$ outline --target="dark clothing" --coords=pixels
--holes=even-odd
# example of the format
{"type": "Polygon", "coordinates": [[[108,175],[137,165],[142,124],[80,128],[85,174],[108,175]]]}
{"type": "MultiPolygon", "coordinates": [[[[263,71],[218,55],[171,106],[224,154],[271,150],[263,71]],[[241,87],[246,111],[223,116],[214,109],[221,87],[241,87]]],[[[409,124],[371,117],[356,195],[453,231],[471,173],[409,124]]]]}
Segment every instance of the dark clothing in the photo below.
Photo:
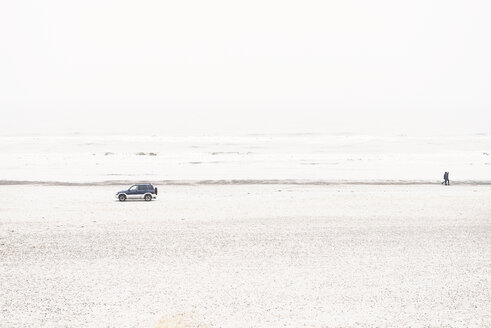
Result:
{"type": "Polygon", "coordinates": [[[449,172],[445,172],[444,175],[444,183],[445,185],[449,185],[450,184],[449,177],[449,172]]]}

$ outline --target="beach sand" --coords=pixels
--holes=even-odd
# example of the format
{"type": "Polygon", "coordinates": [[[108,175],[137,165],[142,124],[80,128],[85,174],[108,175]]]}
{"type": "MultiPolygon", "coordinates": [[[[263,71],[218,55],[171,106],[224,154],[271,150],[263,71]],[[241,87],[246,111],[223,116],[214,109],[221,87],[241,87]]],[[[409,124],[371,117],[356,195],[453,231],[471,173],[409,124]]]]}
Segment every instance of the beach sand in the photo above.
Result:
{"type": "Polygon", "coordinates": [[[137,201],[117,202],[113,194],[123,188],[116,186],[54,186],[20,185],[0,186],[0,327],[390,327],[491,327],[491,265],[491,186],[393,185],[219,185],[161,186],[158,200],[150,202],[137,201]]]}

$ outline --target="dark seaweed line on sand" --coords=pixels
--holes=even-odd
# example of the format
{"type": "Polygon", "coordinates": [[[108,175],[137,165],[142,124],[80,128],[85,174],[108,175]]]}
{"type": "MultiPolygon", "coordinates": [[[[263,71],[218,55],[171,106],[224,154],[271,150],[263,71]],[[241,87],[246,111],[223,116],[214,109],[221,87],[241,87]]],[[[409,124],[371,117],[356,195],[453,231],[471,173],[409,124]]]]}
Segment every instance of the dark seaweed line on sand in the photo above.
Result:
{"type": "MultiPolygon", "coordinates": [[[[109,180],[97,182],[76,182],[54,181],[40,181],[18,180],[0,180],[0,186],[19,185],[32,185],[55,186],[102,186],[131,185],[137,183],[152,183],[156,185],[184,186],[203,185],[302,185],[306,186],[329,185],[431,185],[440,184],[442,181],[434,180],[369,180],[365,181],[345,180],[311,180],[289,179],[231,179],[227,180],[154,180],[150,181],[146,180],[109,180]]],[[[452,185],[491,185],[491,180],[461,180],[459,181],[452,181],[452,185]]]]}

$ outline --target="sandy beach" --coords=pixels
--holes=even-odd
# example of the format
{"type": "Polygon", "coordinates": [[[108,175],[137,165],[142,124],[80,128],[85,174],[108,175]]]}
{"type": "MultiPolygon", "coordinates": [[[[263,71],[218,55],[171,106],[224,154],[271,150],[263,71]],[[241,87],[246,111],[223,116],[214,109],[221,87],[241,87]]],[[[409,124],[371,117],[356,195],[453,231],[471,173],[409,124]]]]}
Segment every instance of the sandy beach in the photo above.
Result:
{"type": "Polygon", "coordinates": [[[491,328],[491,42],[491,1],[386,1],[285,1],[281,0],[225,1],[96,0],[82,1],[0,1],[0,328],[491,328]]]}
{"type": "Polygon", "coordinates": [[[0,210],[0,319],[2,327],[371,327],[491,327],[489,304],[491,296],[491,186],[392,185],[388,186],[340,185],[320,186],[264,185],[161,186],[159,199],[151,202],[136,201],[118,202],[112,196],[121,186],[0,186],[0,210]]]}

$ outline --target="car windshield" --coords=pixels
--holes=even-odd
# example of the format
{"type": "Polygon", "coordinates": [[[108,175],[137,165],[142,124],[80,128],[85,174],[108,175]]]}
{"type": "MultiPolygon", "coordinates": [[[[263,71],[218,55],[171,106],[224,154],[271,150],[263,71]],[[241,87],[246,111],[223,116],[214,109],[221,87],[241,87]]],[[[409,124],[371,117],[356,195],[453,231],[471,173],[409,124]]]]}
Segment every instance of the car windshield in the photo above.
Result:
{"type": "Polygon", "coordinates": [[[136,191],[137,190],[137,186],[135,185],[131,187],[130,186],[129,191],[136,191]]]}

